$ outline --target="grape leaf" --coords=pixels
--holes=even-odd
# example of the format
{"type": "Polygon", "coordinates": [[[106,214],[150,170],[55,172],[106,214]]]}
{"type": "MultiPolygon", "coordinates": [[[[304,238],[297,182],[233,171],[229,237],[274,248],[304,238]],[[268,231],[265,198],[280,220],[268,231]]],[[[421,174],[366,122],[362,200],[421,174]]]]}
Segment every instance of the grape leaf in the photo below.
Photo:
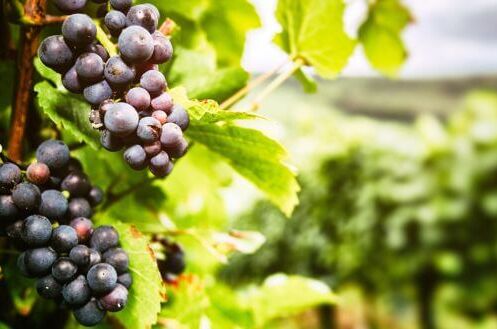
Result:
{"type": "Polygon", "coordinates": [[[128,328],[144,329],[149,328],[157,322],[157,316],[161,310],[161,304],[165,299],[165,290],[160,273],[158,269],[154,253],[148,244],[148,240],[133,226],[121,223],[114,224],[120,235],[120,240],[122,248],[128,253],[130,263],[129,267],[133,280],[133,284],[131,288],[126,308],[122,311],[116,314],[115,317],[122,325],[128,328]]]}
{"type": "Polygon", "coordinates": [[[210,124],[192,124],[187,132],[187,136],[193,140],[206,146],[212,151],[224,158],[236,171],[255,185],[275,204],[289,217],[298,202],[297,194],[300,188],[296,180],[296,174],[283,161],[286,156],[286,152],[282,146],[257,130],[237,126],[210,124]]]}
{"type": "Polygon", "coordinates": [[[284,30],[276,38],[277,44],[294,58],[300,58],[304,60],[306,65],[312,65],[318,74],[324,78],[333,78],[344,68],[355,47],[356,42],[349,37],[344,30],[343,17],[345,6],[343,0],[280,0],[277,7],[276,16],[284,30]]]}
{"type": "Polygon", "coordinates": [[[317,90],[317,84],[315,80],[301,69],[300,69],[295,72],[294,77],[298,80],[299,80],[303,87],[305,92],[308,93],[315,93],[317,90]]]}
{"type": "Polygon", "coordinates": [[[407,52],[404,46],[400,35],[402,31],[411,20],[410,12],[397,0],[380,0],[371,5],[368,18],[359,31],[359,38],[364,48],[366,56],[372,65],[381,72],[387,75],[394,76],[405,60],[407,56],[407,52]]]}
{"type": "Polygon", "coordinates": [[[83,141],[94,149],[100,149],[99,138],[99,133],[91,127],[88,119],[89,111],[89,105],[77,97],[55,88],[47,81],[43,81],[35,85],[34,89],[37,94],[36,98],[38,106],[56,125],[63,129],[74,137],[79,141],[83,141]]]}

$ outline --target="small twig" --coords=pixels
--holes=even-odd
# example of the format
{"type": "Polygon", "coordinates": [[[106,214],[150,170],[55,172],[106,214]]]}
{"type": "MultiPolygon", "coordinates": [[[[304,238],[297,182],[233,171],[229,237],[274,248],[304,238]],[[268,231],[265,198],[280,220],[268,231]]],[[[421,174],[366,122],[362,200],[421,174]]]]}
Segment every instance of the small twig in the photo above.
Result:
{"type": "Polygon", "coordinates": [[[171,36],[176,28],[177,28],[177,24],[172,20],[168,18],[161,24],[160,28],[159,26],[159,31],[163,33],[163,34],[167,36],[171,36]]]}
{"type": "Polygon", "coordinates": [[[259,76],[250,82],[244,87],[222,103],[220,106],[220,110],[226,110],[240,100],[245,96],[252,90],[264,82],[272,76],[282,68],[289,62],[285,61],[277,66],[273,69],[259,76]]]}
{"type": "Polygon", "coordinates": [[[254,112],[259,109],[260,105],[265,99],[269,95],[277,89],[299,69],[304,65],[304,61],[298,57],[294,63],[292,67],[286,72],[280,75],[271,82],[255,99],[252,104],[249,111],[254,112]]]}
{"type": "Polygon", "coordinates": [[[117,55],[118,53],[116,45],[110,40],[106,33],[101,27],[97,21],[95,24],[97,28],[97,35],[96,37],[97,39],[107,51],[111,57],[117,55]]]}

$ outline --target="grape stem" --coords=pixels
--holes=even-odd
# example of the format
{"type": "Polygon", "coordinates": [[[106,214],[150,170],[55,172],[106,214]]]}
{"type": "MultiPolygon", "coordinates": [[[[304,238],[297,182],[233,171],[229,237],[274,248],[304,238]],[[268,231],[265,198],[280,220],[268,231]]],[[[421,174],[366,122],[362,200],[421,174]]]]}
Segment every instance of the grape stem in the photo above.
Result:
{"type": "Polygon", "coordinates": [[[116,45],[110,40],[105,32],[101,27],[98,22],[94,22],[97,28],[97,33],[96,37],[97,39],[107,51],[111,57],[116,56],[118,52],[117,49],[116,45]]]}
{"type": "Polygon", "coordinates": [[[298,57],[294,62],[291,68],[287,71],[281,74],[272,81],[253,101],[249,110],[251,112],[255,112],[260,108],[260,104],[273,92],[277,89],[287,80],[298,70],[304,65],[304,60],[298,57]]]}
{"type": "MultiPolygon", "coordinates": [[[[17,76],[15,81],[12,110],[11,128],[9,134],[8,153],[10,158],[17,162],[22,161],[22,144],[24,139],[27,116],[31,103],[32,90],[34,67],[33,60],[36,55],[38,47],[40,42],[39,37],[42,27],[39,25],[22,25],[20,32],[20,45],[18,53],[17,66],[17,76]]],[[[47,0],[27,0],[24,5],[24,16],[26,21],[45,21],[46,15],[47,0]]]]}
{"type": "Polygon", "coordinates": [[[269,71],[259,76],[252,81],[229,98],[223,102],[220,106],[220,110],[226,110],[236,103],[249,93],[252,90],[260,85],[267,80],[272,76],[283,68],[288,62],[286,59],[285,61],[269,71]]]}

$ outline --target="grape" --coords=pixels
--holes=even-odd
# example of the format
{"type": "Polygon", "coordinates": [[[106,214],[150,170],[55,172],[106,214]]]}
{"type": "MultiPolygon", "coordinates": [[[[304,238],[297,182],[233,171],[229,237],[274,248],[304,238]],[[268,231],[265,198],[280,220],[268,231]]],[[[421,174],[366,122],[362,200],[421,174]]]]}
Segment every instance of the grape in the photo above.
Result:
{"type": "Polygon", "coordinates": [[[131,7],[128,12],[126,17],[127,21],[126,20],[127,26],[133,26],[137,25],[145,28],[148,32],[153,33],[157,28],[159,19],[158,10],[153,8],[152,5],[137,5],[131,7]]]}
{"type": "Polygon", "coordinates": [[[60,282],[68,282],[72,280],[75,276],[77,274],[78,268],[69,258],[65,257],[60,257],[62,258],[57,259],[52,266],[52,274],[55,279],[60,282]]]}
{"type": "Polygon", "coordinates": [[[69,46],[65,42],[63,36],[59,35],[53,35],[55,36],[50,36],[43,40],[38,50],[38,54],[42,63],[60,73],[64,72],[68,69],[73,65],[74,55],[72,51],[69,46]]]}
{"type": "Polygon", "coordinates": [[[173,107],[173,101],[171,97],[168,93],[165,92],[151,100],[151,106],[154,111],[161,111],[167,114],[170,113],[173,107]]]}
{"type": "Polygon", "coordinates": [[[52,170],[60,169],[66,166],[69,162],[70,157],[70,153],[69,149],[66,144],[61,141],[57,140],[47,140],[40,145],[37,149],[36,154],[36,159],[40,162],[44,163],[52,170]]]}
{"type": "Polygon", "coordinates": [[[167,86],[165,76],[160,72],[155,70],[151,70],[146,72],[141,76],[140,81],[140,85],[145,89],[153,96],[161,94],[167,86]]]}
{"type": "Polygon", "coordinates": [[[170,122],[177,124],[183,131],[187,130],[187,129],[189,125],[189,116],[184,107],[178,104],[175,104],[172,109],[172,111],[169,115],[167,120],[170,122]]]}
{"type": "Polygon", "coordinates": [[[84,268],[89,266],[90,264],[90,260],[91,252],[89,248],[87,246],[83,245],[78,245],[76,246],[70,250],[69,257],[79,268],[84,268]]]}
{"type": "Polygon", "coordinates": [[[84,84],[81,82],[77,73],[76,68],[77,67],[73,66],[63,75],[62,79],[62,83],[65,88],[69,91],[73,93],[80,94],[82,93],[84,88],[84,84]]]}
{"type": "Polygon", "coordinates": [[[130,26],[123,30],[118,40],[118,44],[121,55],[127,62],[134,63],[147,61],[152,55],[154,49],[153,40],[149,32],[143,28],[139,26],[130,26]]]}
{"type": "Polygon", "coordinates": [[[188,146],[188,145],[187,141],[183,138],[179,141],[179,143],[169,147],[165,147],[165,151],[166,150],[170,156],[170,157],[176,159],[181,157],[186,153],[188,146]]]}
{"type": "Polygon", "coordinates": [[[102,257],[100,253],[96,250],[92,249],[90,249],[90,262],[89,266],[85,268],[86,272],[93,266],[101,262],[102,257]]]}
{"type": "Polygon", "coordinates": [[[148,71],[153,70],[159,70],[159,66],[156,64],[151,63],[147,62],[142,62],[144,63],[136,63],[135,66],[136,71],[135,82],[138,83],[140,82],[140,79],[143,74],[148,71]]]}
{"type": "Polygon", "coordinates": [[[46,183],[47,183],[50,178],[50,170],[46,164],[42,163],[34,163],[30,165],[29,165],[26,172],[27,179],[32,183],[38,185],[42,185],[46,183]]]}
{"type": "Polygon", "coordinates": [[[149,61],[156,64],[161,64],[167,62],[172,58],[173,52],[173,48],[171,42],[169,38],[165,37],[163,33],[159,31],[155,31],[152,36],[154,43],[154,51],[152,56],[149,61]]]}
{"type": "Polygon", "coordinates": [[[86,47],[83,52],[94,53],[100,56],[104,63],[108,61],[109,57],[109,55],[107,51],[102,45],[97,43],[98,42],[94,42],[86,47]]]}
{"type": "Polygon", "coordinates": [[[111,265],[103,263],[95,265],[91,267],[87,274],[87,280],[92,291],[98,294],[104,294],[110,292],[116,286],[117,282],[117,274],[115,270],[111,265]]]}
{"type": "Polygon", "coordinates": [[[146,154],[142,146],[141,146],[137,144],[126,149],[123,156],[125,160],[133,170],[142,170],[146,165],[146,154]]]}
{"type": "Polygon", "coordinates": [[[84,97],[90,104],[94,105],[98,105],[104,101],[109,99],[112,97],[113,91],[111,87],[106,80],[97,83],[89,86],[84,89],[83,93],[84,97]]]}
{"type": "Polygon", "coordinates": [[[87,0],[54,0],[56,7],[60,10],[65,13],[72,13],[80,11],[85,7],[87,0]]]}
{"type": "Polygon", "coordinates": [[[41,195],[41,201],[39,209],[39,213],[53,220],[59,220],[65,217],[68,207],[68,201],[60,191],[56,190],[45,190],[41,195]]]}
{"type": "Polygon", "coordinates": [[[118,274],[122,274],[128,271],[129,261],[129,259],[127,253],[121,248],[112,248],[108,250],[103,254],[103,261],[108,264],[114,267],[116,271],[118,274]]]}
{"type": "Polygon", "coordinates": [[[68,283],[63,287],[62,292],[63,298],[66,303],[72,306],[83,305],[90,301],[92,293],[88,283],[86,279],[83,275],[79,275],[72,281],[68,283]]]}
{"type": "Polygon", "coordinates": [[[88,195],[91,188],[91,185],[86,175],[80,172],[75,172],[68,174],[64,179],[61,184],[61,189],[69,192],[72,197],[79,197],[88,195]]]}
{"type": "Polygon", "coordinates": [[[128,291],[126,287],[118,283],[113,290],[107,294],[99,298],[98,302],[101,308],[107,311],[113,312],[117,312],[122,310],[126,306],[128,297],[128,291]]]}
{"type": "Polygon", "coordinates": [[[15,220],[19,215],[19,211],[17,207],[15,205],[13,199],[12,201],[12,196],[8,195],[0,195],[0,222],[5,221],[10,222],[15,220]]]}
{"type": "Polygon", "coordinates": [[[177,244],[173,244],[166,252],[166,259],[163,264],[163,268],[169,273],[176,274],[176,275],[181,274],[184,270],[186,266],[185,264],[184,253],[180,246],[177,244]]]}
{"type": "Polygon", "coordinates": [[[104,63],[101,57],[94,53],[84,53],[80,55],[76,61],[75,67],[78,77],[83,80],[90,83],[101,81],[104,75],[104,63]]]}
{"type": "Polygon", "coordinates": [[[68,207],[68,211],[70,218],[86,217],[87,218],[91,217],[93,213],[92,208],[88,201],[84,198],[73,198],[69,203],[68,207]]]}
{"type": "Polygon", "coordinates": [[[163,125],[166,123],[167,123],[167,113],[163,111],[159,110],[158,111],[154,111],[151,115],[152,117],[156,119],[163,125]]]}
{"type": "Polygon", "coordinates": [[[120,11],[114,10],[112,10],[106,14],[104,20],[105,25],[111,34],[113,36],[117,37],[126,26],[126,16],[120,11]]]}
{"type": "Polygon", "coordinates": [[[61,253],[67,253],[73,249],[78,243],[78,239],[77,232],[70,226],[65,225],[61,225],[53,230],[50,245],[56,252],[61,253]]]}
{"type": "Polygon", "coordinates": [[[86,243],[89,239],[93,231],[93,225],[92,221],[87,218],[81,217],[73,219],[70,223],[70,226],[75,230],[78,237],[78,241],[81,243],[86,243]]]}
{"type": "Polygon", "coordinates": [[[15,186],[12,192],[12,199],[14,203],[20,210],[25,211],[30,211],[35,210],[39,206],[41,197],[40,196],[41,194],[39,189],[37,186],[30,183],[23,182],[15,186]]]}
{"type": "Polygon", "coordinates": [[[116,152],[121,150],[124,146],[122,140],[118,137],[113,135],[110,131],[106,130],[104,130],[101,134],[100,139],[101,145],[107,150],[111,152],[116,152]]]}
{"type": "Polygon", "coordinates": [[[117,247],[119,242],[119,236],[117,231],[111,226],[101,226],[96,228],[93,233],[90,240],[90,247],[100,252],[104,252],[111,248],[117,247]]]}
{"type": "Polygon", "coordinates": [[[158,154],[162,149],[162,145],[160,141],[156,141],[154,142],[149,144],[145,144],[143,147],[147,156],[148,157],[152,157],[158,154]]]}
{"type": "Polygon", "coordinates": [[[98,187],[93,187],[90,191],[87,197],[88,200],[92,206],[96,206],[100,204],[103,200],[104,196],[104,192],[98,187]]]}
{"type": "Polygon", "coordinates": [[[159,153],[150,160],[150,170],[155,176],[159,177],[163,177],[167,176],[168,165],[170,161],[168,154],[164,151],[162,151],[159,153]]]}
{"type": "Polygon", "coordinates": [[[85,326],[94,326],[100,322],[104,319],[106,313],[99,308],[97,304],[96,300],[92,299],[88,303],[81,307],[74,310],[74,315],[79,323],[85,326]]]}
{"type": "Polygon", "coordinates": [[[125,136],[135,132],[138,125],[139,118],[138,114],[134,108],[128,104],[124,103],[114,103],[109,109],[105,115],[104,120],[105,125],[108,130],[113,134],[117,136],[125,136]]]}
{"type": "Polygon", "coordinates": [[[74,47],[79,48],[83,48],[91,44],[95,41],[97,30],[95,25],[92,20],[88,15],[82,14],[73,14],[66,19],[62,25],[62,34],[66,43],[74,47]]]}
{"type": "Polygon", "coordinates": [[[143,117],[139,122],[137,130],[137,136],[144,142],[150,143],[159,140],[161,133],[162,126],[158,120],[152,117],[143,117]]]}
{"type": "Polygon", "coordinates": [[[125,98],[126,102],[132,106],[138,111],[144,111],[148,109],[150,105],[151,101],[151,99],[150,95],[147,90],[144,89],[140,87],[137,87],[130,89],[127,93],[125,98]]]}
{"type": "Polygon", "coordinates": [[[162,126],[161,142],[164,147],[173,147],[179,144],[183,138],[183,133],[180,127],[174,123],[169,123],[169,122],[162,126]]]}
{"type": "Polygon", "coordinates": [[[27,245],[36,247],[37,246],[44,246],[50,239],[52,232],[52,227],[50,221],[45,217],[38,215],[31,215],[24,220],[21,230],[21,238],[27,245]]]}
{"type": "Polygon", "coordinates": [[[14,245],[17,249],[24,250],[26,246],[23,241],[22,238],[22,232],[23,220],[18,220],[6,228],[6,234],[9,239],[14,245]]]}
{"type": "Polygon", "coordinates": [[[6,163],[0,166],[0,193],[9,193],[12,188],[22,180],[22,176],[20,168],[16,165],[11,163],[6,163]]]}
{"type": "Polygon", "coordinates": [[[126,86],[134,81],[135,75],[135,71],[134,67],[127,64],[118,56],[112,56],[108,61],[105,66],[104,74],[106,79],[111,85],[121,87],[126,86]]]}
{"type": "Polygon", "coordinates": [[[120,284],[121,284],[127,288],[128,289],[131,287],[133,280],[132,281],[132,277],[129,273],[125,273],[120,275],[119,274],[117,282],[120,284]]]}
{"type": "Polygon", "coordinates": [[[56,299],[60,297],[62,291],[62,287],[52,275],[48,275],[44,277],[39,279],[38,280],[36,286],[36,287],[38,294],[44,298],[49,299],[56,299]]]}
{"type": "Polygon", "coordinates": [[[130,9],[132,4],[132,0],[110,0],[110,4],[113,9],[118,10],[124,13],[127,13],[129,9],[130,9]]]}
{"type": "Polygon", "coordinates": [[[31,274],[38,277],[46,275],[50,272],[52,266],[57,259],[57,254],[53,249],[48,247],[41,248],[31,249],[25,252],[24,257],[24,263],[26,271],[31,274]]]}

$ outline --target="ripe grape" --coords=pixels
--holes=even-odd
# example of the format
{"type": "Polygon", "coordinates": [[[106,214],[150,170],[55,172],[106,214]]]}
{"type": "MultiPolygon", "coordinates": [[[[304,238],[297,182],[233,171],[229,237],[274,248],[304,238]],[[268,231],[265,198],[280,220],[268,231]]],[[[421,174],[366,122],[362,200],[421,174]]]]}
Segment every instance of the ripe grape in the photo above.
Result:
{"type": "Polygon", "coordinates": [[[69,202],[68,209],[68,213],[70,218],[73,218],[84,217],[88,218],[92,216],[93,212],[92,208],[89,202],[84,198],[74,198],[69,202]]]}
{"type": "Polygon", "coordinates": [[[166,249],[166,259],[163,264],[163,268],[169,273],[176,274],[176,275],[181,274],[184,270],[186,266],[184,256],[184,252],[178,244],[174,244],[166,249]]]}
{"type": "Polygon", "coordinates": [[[123,156],[125,160],[133,170],[141,170],[146,167],[146,155],[145,151],[142,146],[141,146],[137,144],[126,149],[123,156]]]}
{"type": "Polygon", "coordinates": [[[68,282],[72,280],[75,276],[77,274],[78,268],[69,258],[65,257],[61,257],[56,260],[52,266],[52,274],[57,281],[62,282],[68,282]]]}
{"type": "Polygon", "coordinates": [[[143,142],[150,143],[159,140],[161,133],[162,126],[158,120],[152,117],[145,117],[140,119],[137,130],[137,135],[143,142]]]}
{"type": "Polygon", "coordinates": [[[179,144],[183,138],[183,133],[180,127],[174,123],[169,122],[162,126],[161,142],[164,147],[173,147],[179,144]]]}
{"type": "Polygon", "coordinates": [[[141,76],[140,81],[140,85],[150,93],[150,95],[155,96],[161,94],[167,86],[165,76],[160,72],[155,70],[151,70],[146,72],[141,76]]]}
{"type": "Polygon", "coordinates": [[[24,220],[21,230],[21,237],[24,242],[28,245],[34,247],[40,247],[46,245],[50,239],[52,234],[52,227],[50,221],[45,217],[38,215],[31,215],[24,220]]]}
{"type": "Polygon", "coordinates": [[[188,129],[189,123],[189,116],[184,107],[178,104],[175,104],[172,109],[172,111],[169,115],[168,118],[168,122],[171,122],[176,124],[184,131],[188,129]]]}
{"type": "Polygon", "coordinates": [[[150,105],[151,101],[151,99],[150,95],[147,90],[144,89],[140,87],[137,87],[130,89],[127,93],[125,98],[126,102],[132,106],[138,111],[144,111],[148,109],[150,105]]]}
{"type": "Polygon", "coordinates": [[[87,2],[87,0],[70,0],[72,1],[64,0],[54,0],[56,7],[60,10],[65,13],[72,13],[80,11],[84,8],[87,2]]]}
{"type": "Polygon", "coordinates": [[[72,66],[63,76],[62,79],[62,83],[65,88],[69,91],[73,93],[80,94],[82,93],[85,85],[80,79],[76,70],[76,66],[72,66]]]}
{"type": "Polygon", "coordinates": [[[129,9],[130,9],[132,4],[132,0],[110,0],[110,4],[113,9],[118,10],[124,13],[127,13],[129,9]]]}
{"type": "Polygon", "coordinates": [[[102,321],[105,316],[106,312],[100,309],[97,304],[97,300],[91,299],[88,303],[81,307],[74,310],[74,315],[79,323],[85,326],[94,326],[102,321]]]}
{"type": "Polygon", "coordinates": [[[80,55],[76,61],[75,67],[78,77],[83,80],[87,82],[92,83],[97,82],[102,80],[104,75],[104,63],[101,57],[94,53],[84,53],[80,55]]]}
{"type": "Polygon", "coordinates": [[[70,153],[69,149],[67,145],[61,141],[57,140],[47,140],[41,144],[38,148],[36,152],[36,159],[40,162],[45,163],[51,170],[55,170],[60,169],[68,165],[70,157],[70,153]]]}
{"type": "Polygon", "coordinates": [[[157,9],[152,5],[135,5],[130,8],[127,14],[126,19],[127,26],[140,26],[146,29],[149,33],[153,33],[157,28],[159,19],[160,19],[157,9]]]}
{"type": "Polygon", "coordinates": [[[104,123],[107,129],[113,134],[117,136],[125,136],[135,132],[138,125],[139,118],[138,114],[134,108],[128,104],[124,103],[114,103],[109,109],[105,115],[104,119],[104,123]]]}
{"type": "Polygon", "coordinates": [[[111,152],[116,152],[121,150],[124,146],[122,140],[118,137],[114,135],[109,131],[108,130],[104,130],[101,134],[100,139],[101,145],[107,150],[111,152]]]}
{"type": "Polygon", "coordinates": [[[36,287],[38,294],[44,298],[49,299],[56,299],[60,297],[62,290],[62,285],[58,283],[56,279],[51,275],[48,275],[44,277],[39,279],[38,280],[36,286],[36,287]]]}
{"type": "Polygon", "coordinates": [[[179,142],[179,143],[172,146],[166,147],[165,146],[165,150],[169,153],[170,157],[176,159],[182,157],[186,152],[188,148],[188,144],[186,140],[183,137],[179,142]]]}
{"type": "Polygon", "coordinates": [[[12,195],[0,195],[0,225],[4,220],[7,222],[11,222],[15,220],[19,215],[19,211],[17,207],[15,205],[12,199],[12,195]]]}
{"type": "Polygon", "coordinates": [[[110,10],[105,16],[104,21],[105,25],[111,34],[113,36],[117,37],[126,26],[126,15],[120,11],[114,10],[110,10]]]}
{"type": "Polygon", "coordinates": [[[156,141],[148,144],[144,144],[143,148],[147,156],[148,157],[152,157],[158,154],[162,149],[162,145],[160,141],[158,140],[156,141]]]}
{"type": "Polygon", "coordinates": [[[26,246],[23,240],[21,235],[22,233],[22,228],[24,220],[18,220],[12,224],[7,227],[5,231],[6,235],[12,243],[17,249],[22,250],[26,249],[26,246]]]}
{"type": "Polygon", "coordinates": [[[104,192],[98,187],[92,187],[87,197],[88,200],[92,206],[96,206],[100,204],[103,200],[104,196],[104,192]]]}
{"type": "Polygon", "coordinates": [[[88,283],[86,279],[83,275],[79,275],[73,280],[65,285],[62,290],[62,295],[66,303],[73,306],[83,305],[90,301],[92,294],[91,290],[88,283]]]}
{"type": "Polygon", "coordinates": [[[135,70],[133,66],[130,66],[123,61],[120,56],[113,56],[106,63],[104,72],[106,80],[108,81],[110,85],[118,87],[124,87],[133,82],[135,75],[135,70]]]}
{"type": "Polygon", "coordinates": [[[49,218],[54,220],[58,220],[63,219],[68,209],[68,201],[60,191],[56,190],[45,190],[41,195],[41,201],[39,209],[39,213],[49,218]]]}
{"type": "Polygon", "coordinates": [[[87,280],[92,291],[98,294],[104,294],[110,292],[116,286],[117,282],[117,274],[115,270],[111,265],[103,263],[99,263],[91,267],[87,274],[87,280]]]}
{"type": "Polygon", "coordinates": [[[62,25],[62,34],[66,42],[70,45],[77,48],[83,48],[88,45],[93,43],[95,41],[97,29],[91,18],[87,15],[83,14],[73,14],[66,19],[62,25]]]}
{"type": "Polygon", "coordinates": [[[109,99],[113,96],[113,91],[111,87],[107,81],[104,80],[89,86],[84,89],[83,94],[86,101],[93,105],[98,105],[104,101],[109,99]]]}
{"type": "Polygon", "coordinates": [[[9,193],[12,188],[22,180],[22,176],[20,168],[16,165],[11,163],[6,163],[0,166],[0,192],[5,193],[9,193]]]}
{"type": "Polygon", "coordinates": [[[171,111],[173,107],[173,101],[171,97],[168,93],[165,92],[154,98],[151,102],[151,106],[154,111],[161,111],[165,113],[166,115],[171,112],[171,111]]]}
{"type": "Polygon", "coordinates": [[[114,267],[116,271],[118,274],[122,274],[128,271],[129,261],[129,259],[127,253],[121,248],[112,248],[108,250],[103,254],[103,261],[108,264],[114,267]]]}
{"type": "Polygon", "coordinates": [[[39,248],[27,250],[24,255],[24,262],[25,268],[28,273],[37,277],[47,275],[51,271],[51,267],[57,259],[57,254],[52,248],[46,247],[42,247],[44,248],[39,248]]]}
{"type": "Polygon", "coordinates": [[[50,170],[46,164],[42,163],[34,163],[30,165],[29,165],[26,171],[27,180],[34,184],[38,185],[42,185],[46,183],[47,183],[50,178],[50,170]]]}
{"type": "Polygon", "coordinates": [[[171,42],[169,38],[165,37],[163,33],[159,31],[155,31],[152,36],[154,43],[154,51],[152,56],[150,62],[157,64],[161,64],[167,62],[172,58],[173,52],[173,48],[171,42]]]}
{"type": "Polygon", "coordinates": [[[30,183],[24,182],[15,186],[12,192],[12,199],[15,205],[22,211],[32,211],[36,209],[40,204],[41,194],[39,188],[35,185],[30,183]]]}
{"type": "Polygon", "coordinates": [[[124,29],[119,37],[118,42],[119,49],[124,60],[131,63],[135,63],[147,61],[153,54],[154,48],[153,40],[149,32],[142,27],[138,26],[130,26],[124,29]]]}
{"type": "Polygon", "coordinates": [[[155,176],[160,177],[164,177],[168,175],[168,167],[170,160],[169,155],[164,151],[162,151],[150,159],[150,170],[155,176]]]}
{"type": "Polygon", "coordinates": [[[111,226],[101,226],[96,228],[93,233],[90,240],[90,247],[100,252],[104,252],[111,248],[117,247],[119,242],[119,236],[117,231],[111,226]]]}
{"type": "Polygon", "coordinates": [[[78,241],[81,243],[86,243],[89,239],[93,231],[93,225],[92,221],[87,218],[81,217],[73,219],[70,223],[70,226],[75,230],[78,237],[78,241]]]}
{"type": "Polygon", "coordinates": [[[98,42],[95,42],[85,47],[83,52],[94,53],[100,56],[102,59],[104,63],[108,61],[109,57],[109,55],[107,51],[102,45],[97,43],[98,42]]]}
{"type": "Polygon", "coordinates": [[[102,308],[107,311],[113,312],[117,312],[122,310],[126,306],[128,298],[128,290],[125,286],[121,284],[117,284],[113,290],[107,294],[99,298],[98,302],[101,307],[102,308]]]}
{"type": "Polygon", "coordinates": [[[71,49],[64,40],[63,36],[59,35],[53,35],[55,36],[50,36],[43,40],[39,48],[38,53],[40,59],[47,67],[51,68],[60,73],[64,72],[72,66],[73,64],[74,55],[71,49]]]}
{"type": "Polygon", "coordinates": [[[155,64],[148,62],[144,62],[140,63],[135,63],[136,74],[135,78],[135,82],[138,83],[140,82],[140,79],[142,75],[146,72],[150,70],[159,70],[159,66],[156,64],[155,64]]]}
{"type": "Polygon", "coordinates": [[[117,282],[120,284],[121,284],[127,288],[128,290],[131,286],[133,281],[131,276],[130,273],[125,273],[120,275],[119,274],[117,282]]]}
{"type": "Polygon", "coordinates": [[[76,246],[70,250],[69,254],[69,258],[80,268],[85,268],[89,266],[90,264],[91,258],[90,260],[91,253],[90,249],[85,245],[78,245],[76,246]]]}
{"type": "Polygon", "coordinates": [[[61,225],[53,230],[50,245],[56,252],[61,253],[67,253],[73,249],[78,243],[78,238],[77,233],[73,227],[65,225],[61,225]]]}

